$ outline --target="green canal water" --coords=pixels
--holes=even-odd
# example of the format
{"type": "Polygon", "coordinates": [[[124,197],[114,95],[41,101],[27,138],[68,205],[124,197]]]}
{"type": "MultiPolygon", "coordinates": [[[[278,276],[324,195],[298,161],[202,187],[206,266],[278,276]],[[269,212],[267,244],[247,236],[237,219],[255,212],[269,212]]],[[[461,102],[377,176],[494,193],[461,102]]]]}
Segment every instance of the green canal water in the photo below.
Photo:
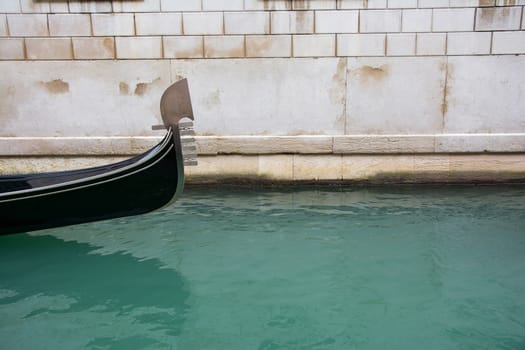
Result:
{"type": "Polygon", "coordinates": [[[525,187],[465,187],[406,187],[236,190],[232,189],[188,189],[177,203],[160,211],[147,215],[24,234],[0,237],[0,349],[325,349],[525,349],[525,187]]]}

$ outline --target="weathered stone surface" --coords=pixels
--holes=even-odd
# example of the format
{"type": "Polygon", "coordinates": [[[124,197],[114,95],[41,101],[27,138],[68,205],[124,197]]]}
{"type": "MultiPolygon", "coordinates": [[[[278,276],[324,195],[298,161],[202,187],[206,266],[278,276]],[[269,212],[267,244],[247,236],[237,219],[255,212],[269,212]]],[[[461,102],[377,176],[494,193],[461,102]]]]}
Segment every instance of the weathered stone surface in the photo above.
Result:
{"type": "Polygon", "coordinates": [[[167,37],[163,37],[164,58],[180,58],[184,59],[195,58],[202,58],[204,55],[204,51],[203,36],[179,36],[167,37]]]}
{"type": "Polygon", "coordinates": [[[196,132],[201,135],[231,136],[240,135],[319,135],[343,134],[344,119],[345,59],[328,58],[312,60],[306,59],[262,59],[240,60],[192,60],[172,62],[172,77],[185,77],[189,79],[195,113],[199,121],[196,125],[196,132]]]}
{"type": "Polygon", "coordinates": [[[447,33],[417,33],[416,44],[416,54],[419,56],[437,56],[444,55],[446,51],[447,33]]]}
{"type": "Polygon", "coordinates": [[[296,137],[276,136],[250,136],[210,137],[204,136],[202,137],[197,137],[197,144],[199,153],[208,154],[268,154],[291,153],[317,154],[322,153],[332,153],[332,137],[326,136],[300,136],[296,137]]]}
{"type": "Polygon", "coordinates": [[[163,91],[170,83],[169,61],[70,61],[40,62],[20,62],[15,65],[8,62],[0,62],[0,73],[3,79],[0,88],[0,136],[133,136],[156,135],[150,131],[151,125],[160,124],[159,100],[163,91]]]}
{"type": "MultiPolygon", "coordinates": [[[[302,182],[306,181],[359,182],[386,183],[390,182],[403,183],[436,182],[445,183],[449,182],[496,181],[525,181],[525,154],[505,155],[469,155],[353,155],[349,156],[333,155],[261,155],[247,156],[233,155],[205,156],[199,157],[199,165],[195,167],[185,167],[186,183],[225,182],[238,183],[268,181],[275,182],[302,182]]],[[[44,157],[0,158],[0,174],[26,173],[84,168],[112,163],[125,159],[121,157],[44,157]]]]}
{"type": "MultiPolygon", "coordinates": [[[[231,136],[227,137],[207,136],[196,136],[197,154],[202,155],[232,155],[301,154],[418,154],[477,153],[525,153],[525,134],[440,134],[438,135],[358,135],[336,136],[231,136]]],[[[157,136],[56,137],[0,137],[0,156],[40,156],[121,155],[134,155],[145,151],[161,140],[162,132],[157,132],[157,136]]]]}
{"type": "Polygon", "coordinates": [[[189,179],[194,179],[204,181],[231,180],[232,179],[255,179],[258,177],[259,169],[259,156],[249,156],[231,155],[229,156],[209,156],[199,157],[197,166],[190,167],[186,167],[185,171],[189,179]]]}
{"type": "Polygon", "coordinates": [[[86,156],[135,155],[146,151],[161,141],[161,136],[125,137],[39,137],[0,137],[0,156],[54,156],[58,157],[67,156],[86,156]]]}
{"type": "Polygon", "coordinates": [[[263,57],[273,58],[284,57],[290,57],[292,54],[292,44],[291,35],[252,35],[246,37],[246,56],[258,58],[263,57]]]}
{"type": "Polygon", "coordinates": [[[347,119],[346,124],[346,134],[428,134],[439,133],[442,127],[443,117],[442,107],[446,72],[446,60],[442,58],[392,58],[348,58],[348,76],[346,110],[347,119]]]}
{"type": "Polygon", "coordinates": [[[294,181],[294,155],[280,155],[267,155],[258,157],[259,163],[258,175],[261,179],[281,181],[294,181]]]}
{"type": "Polygon", "coordinates": [[[341,181],[343,178],[343,166],[342,161],[343,157],[339,155],[294,155],[293,162],[293,179],[297,181],[315,181],[324,180],[341,181]]]}
{"type": "Polygon", "coordinates": [[[346,156],[342,156],[342,166],[343,180],[364,181],[368,181],[375,180],[379,182],[386,181],[412,181],[414,176],[414,160],[413,156],[390,155],[350,155],[346,156]]]}
{"type": "Polygon", "coordinates": [[[525,56],[481,56],[479,57],[448,57],[448,75],[444,108],[445,112],[444,127],[444,133],[520,133],[525,132],[525,101],[523,97],[525,93],[525,56]]]}
{"type": "Polygon", "coordinates": [[[494,152],[492,153],[503,152],[525,152],[525,134],[445,134],[445,135],[436,135],[436,146],[435,151],[439,153],[464,153],[466,152],[477,153],[494,152]]]}
{"type": "Polygon", "coordinates": [[[347,154],[388,153],[433,153],[435,139],[433,135],[420,135],[416,136],[412,135],[408,136],[394,135],[385,136],[379,135],[362,135],[360,136],[335,136],[333,140],[333,149],[334,153],[347,154]]]}

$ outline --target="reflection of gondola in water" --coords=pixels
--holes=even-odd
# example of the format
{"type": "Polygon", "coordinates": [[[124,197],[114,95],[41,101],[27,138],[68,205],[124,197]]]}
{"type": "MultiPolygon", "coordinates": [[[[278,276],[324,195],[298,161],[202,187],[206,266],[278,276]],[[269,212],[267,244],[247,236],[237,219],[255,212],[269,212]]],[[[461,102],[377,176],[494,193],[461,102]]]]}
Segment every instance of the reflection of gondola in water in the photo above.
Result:
{"type": "Polygon", "coordinates": [[[0,234],[22,232],[60,226],[146,213],[168,204],[182,192],[184,180],[184,165],[194,165],[195,160],[182,154],[184,144],[184,150],[195,151],[194,147],[185,142],[194,140],[180,137],[192,133],[192,122],[179,122],[183,118],[193,119],[193,114],[187,81],[182,80],[167,88],[161,99],[161,113],[167,133],[161,142],[146,153],[121,162],[98,167],[78,170],[44,173],[0,176],[0,234]]]}
{"type": "MultiPolygon", "coordinates": [[[[170,348],[169,344],[174,342],[174,336],[180,333],[190,308],[188,301],[190,290],[186,278],[174,268],[161,268],[162,262],[155,258],[141,259],[122,252],[112,254],[95,252],[102,247],[92,243],[69,241],[42,232],[30,235],[13,235],[1,237],[0,252],[0,279],[4,294],[0,294],[1,305],[9,310],[3,316],[3,323],[0,327],[2,349],[64,348],[69,349],[86,348],[136,348],[132,346],[116,346],[130,338],[141,340],[147,339],[161,348],[170,348]],[[79,346],[84,342],[96,341],[103,343],[96,346],[79,346]],[[33,339],[24,339],[28,332],[35,332],[33,339]]],[[[67,227],[63,232],[71,231],[67,227]]]]}

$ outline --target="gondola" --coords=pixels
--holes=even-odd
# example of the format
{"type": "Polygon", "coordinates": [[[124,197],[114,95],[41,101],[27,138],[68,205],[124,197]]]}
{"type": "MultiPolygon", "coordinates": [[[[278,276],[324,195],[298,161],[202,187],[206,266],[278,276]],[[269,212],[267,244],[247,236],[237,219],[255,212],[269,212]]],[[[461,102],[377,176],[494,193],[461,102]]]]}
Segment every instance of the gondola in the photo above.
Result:
{"type": "Polygon", "coordinates": [[[195,147],[192,143],[192,123],[181,121],[182,118],[194,119],[187,81],[183,79],[168,87],[161,97],[160,107],[164,126],[154,126],[154,129],[166,128],[166,134],[162,141],[150,150],[140,155],[117,163],[85,169],[55,172],[0,176],[0,234],[17,233],[147,213],[172,203],[182,191],[184,182],[184,165],[195,165],[195,147]]]}

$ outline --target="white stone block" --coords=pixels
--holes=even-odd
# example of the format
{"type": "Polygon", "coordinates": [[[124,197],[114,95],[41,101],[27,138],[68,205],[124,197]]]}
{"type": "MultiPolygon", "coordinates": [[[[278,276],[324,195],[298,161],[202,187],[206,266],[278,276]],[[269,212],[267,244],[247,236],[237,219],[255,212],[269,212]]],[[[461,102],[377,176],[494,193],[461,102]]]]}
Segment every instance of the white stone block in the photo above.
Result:
{"type": "Polygon", "coordinates": [[[441,153],[460,153],[471,152],[475,153],[496,152],[506,153],[507,152],[525,152],[525,134],[513,134],[507,133],[489,134],[485,133],[483,134],[450,134],[436,135],[436,152],[441,153]]]}
{"type": "Polygon", "coordinates": [[[165,58],[202,58],[204,54],[203,36],[174,36],[172,37],[163,37],[164,50],[164,54],[165,58]]]}
{"type": "Polygon", "coordinates": [[[183,14],[183,30],[185,35],[204,35],[223,34],[223,14],[220,12],[207,12],[193,13],[187,12],[183,14]]]}
{"type": "Polygon", "coordinates": [[[335,56],[336,38],[335,34],[318,34],[314,35],[293,35],[293,56],[298,57],[326,57],[335,56]]]}
{"type": "Polygon", "coordinates": [[[113,11],[112,5],[112,1],[93,1],[95,0],[87,1],[82,1],[76,0],[78,1],[69,1],[69,12],[74,13],[108,13],[113,11]]]}
{"type": "Polygon", "coordinates": [[[444,133],[525,133],[525,101],[523,97],[525,92],[525,73],[523,56],[459,56],[457,57],[449,57],[449,76],[447,82],[447,109],[444,133]]]}
{"type": "Polygon", "coordinates": [[[297,135],[342,134],[344,125],[345,59],[329,58],[309,59],[297,58],[285,59],[216,60],[182,60],[172,61],[172,76],[183,76],[189,79],[195,115],[199,116],[199,123],[195,125],[197,134],[224,136],[229,135],[297,135]]]}
{"type": "Polygon", "coordinates": [[[255,35],[251,36],[246,36],[246,57],[290,57],[292,52],[292,43],[290,35],[255,35]]]}
{"type": "Polygon", "coordinates": [[[302,1],[292,1],[293,9],[296,10],[327,10],[336,9],[336,0],[304,0],[302,1]]]}
{"type": "Polygon", "coordinates": [[[162,58],[163,54],[162,49],[162,42],[161,37],[117,37],[115,40],[116,46],[116,57],[119,59],[155,59],[162,58]]]}
{"type": "MultiPolygon", "coordinates": [[[[298,154],[328,154],[333,153],[333,136],[305,135],[300,135],[296,136],[196,136],[196,142],[199,156],[201,154],[277,154],[281,153],[298,154]]],[[[2,145],[0,142],[0,150],[2,145]]]]}
{"type": "Polygon", "coordinates": [[[186,167],[185,172],[188,171],[188,181],[199,181],[199,179],[203,179],[203,181],[209,183],[209,182],[220,181],[244,178],[245,179],[260,179],[259,174],[259,157],[257,156],[229,155],[220,155],[216,156],[207,156],[199,157],[198,165],[194,167],[186,167]]]}
{"type": "Polygon", "coordinates": [[[244,0],[244,6],[245,10],[264,10],[268,11],[275,10],[292,10],[292,0],[275,0],[271,1],[259,0],[244,0]]]}
{"type": "Polygon", "coordinates": [[[513,31],[511,32],[494,32],[493,35],[492,54],[525,54],[525,31],[513,31]]]}
{"type": "Polygon", "coordinates": [[[177,35],[182,34],[182,15],[179,13],[135,13],[136,35],[177,35]]]}
{"type": "Polygon", "coordinates": [[[14,14],[12,15],[7,15],[7,22],[9,30],[9,34],[12,36],[48,36],[49,32],[48,31],[47,15],[41,14],[14,14]]]}
{"type": "Polygon", "coordinates": [[[401,32],[401,10],[364,10],[360,12],[360,19],[359,30],[361,33],[384,32],[401,32]]]}
{"type": "Polygon", "coordinates": [[[294,155],[288,154],[283,154],[281,155],[262,155],[258,157],[259,161],[259,168],[258,177],[265,179],[272,180],[290,181],[294,180],[293,173],[294,155]]]}
{"type": "Polygon", "coordinates": [[[522,12],[522,7],[513,7],[485,8],[477,8],[476,17],[476,23],[475,30],[480,31],[512,30],[518,30],[520,27],[522,12]]]}
{"type": "Polygon", "coordinates": [[[26,46],[27,58],[34,60],[61,60],[72,59],[73,57],[71,38],[27,38],[25,41],[26,46]]]}
{"type": "Polygon", "coordinates": [[[225,34],[268,34],[270,30],[270,16],[269,12],[255,11],[251,11],[249,12],[226,12],[224,15],[225,34]]]}
{"type": "Polygon", "coordinates": [[[416,33],[403,33],[401,34],[387,34],[387,56],[411,56],[415,55],[416,39],[416,33]]]}
{"type": "Polygon", "coordinates": [[[240,11],[244,9],[244,5],[243,0],[202,0],[202,6],[204,11],[240,11]]]}
{"type": "Polygon", "coordinates": [[[202,8],[201,4],[201,0],[161,0],[161,9],[163,12],[170,11],[200,11],[202,8]]]}
{"type": "Polygon", "coordinates": [[[91,25],[90,16],[87,14],[51,14],[48,16],[49,26],[49,31],[51,36],[91,36],[91,25]]]}
{"type": "Polygon", "coordinates": [[[138,1],[134,0],[113,0],[113,12],[159,12],[161,9],[160,0],[142,0],[138,1]]]}
{"type": "Polygon", "coordinates": [[[293,176],[295,181],[309,181],[328,180],[337,181],[343,179],[343,175],[342,156],[338,155],[294,155],[293,164],[293,176]]]}
{"type": "Polygon", "coordinates": [[[392,153],[411,153],[434,153],[434,148],[435,138],[433,134],[427,135],[386,135],[375,134],[371,135],[355,135],[333,136],[333,153],[338,154],[362,154],[373,153],[377,154],[392,153]]]}
{"type": "Polygon", "coordinates": [[[50,12],[53,13],[67,13],[69,12],[69,8],[68,3],[64,1],[65,2],[56,2],[50,3],[50,12]]]}
{"type": "Polygon", "coordinates": [[[21,13],[20,0],[3,0],[1,1],[0,2],[0,12],[3,13],[21,13]]]}
{"type": "Polygon", "coordinates": [[[449,6],[452,7],[475,7],[494,6],[495,4],[495,0],[450,0],[449,6]]]}
{"type": "Polygon", "coordinates": [[[315,16],[315,32],[318,33],[358,33],[359,16],[359,12],[350,10],[339,10],[337,11],[316,11],[315,16]]]}
{"type": "Polygon", "coordinates": [[[416,42],[416,55],[422,56],[427,55],[444,55],[446,51],[446,33],[417,33],[416,42]]]}
{"type": "Polygon", "coordinates": [[[75,59],[115,59],[115,43],[113,37],[86,37],[84,38],[73,38],[73,51],[75,59]]]}
{"type": "Polygon", "coordinates": [[[456,32],[447,34],[447,55],[475,55],[490,54],[492,34],[488,32],[456,32]]]}
{"type": "Polygon", "coordinates": [[[449,0],[418,0],[418,7],[421,8],[445,8],[449,6],[449,0]]]}
{"type": "Polygon", "coordinates": [[[388,8],[417,8],[418,6],[418,0],[388,0],[388,8]]]}
{"type": "Polygon", "coordinates": [[[0,72],[3,82],[0,86],[0,115],[2,115],[2,133],[20,136],[69,137],[78,136],[102,136],[159,135],[151,131],[151,125],[160,124],[159,98],[170,83],[170,62],[166,60],[160,61],[143,61],[127,60],[121,61],[98,60],[94,61],[35,61],[19,62],[15,65],[10,62],[0,62],[0,72]]]}
{"type": "Polygon", "coordinates": [[[414,174],[414,156],[400,155],[347,155],[342,157],[343,180],[376,181],[379,183],[392,182],[410,181],[414,174]]]}
{"type": "Polygon", "coordinates": [[[386,35],[384,34],[337,34],[337,56],[385,56],[386,35]]]}
{"type": "Polygon", "coordinates": [[[95,14],[90,17],[92,17],[93,34],[96,36],[116,36],[114,35],[124,36],[135,35],[135,29],[134,18],[133,14],[95,14]]]}
{"type": "Polygon", "coordinates": [[[245,56],[245,36],[234,36],[210,36],[204,37],[204,58],[240,58],[245,56]]]}
{"type": "MultiPolygon", "coordinates": [[[[0,60],[16,60],[25,58],[24,49],[24,39],[14,38],[0,38],[0,60]]],[[[7,94],[7,91],[4,92],[7,94]]],[[[1,111],[1,106],[0,109],[1,111]]]]}
{"type": "Polygon", "coordinates": [[[462,31],[472,31],[474,27],[474,22],[475,8],[459,8],[457,9],[433,9],[433,15],[432,30],[437,32],[462,31]]]}
{"type": "Polygon", "coordinates": [[[20,0],[21,7],[21,11],[24,13],[47,13],[50,11],[50,7],[49,2],[36,2],[33,0],[20,0]]]}
{"type": "Polygon", "coordinates": [[[446,76],[446,58],[440,57],[426,57],[422,58],[414,57],[390,57],[388,58],[348,58],[348,65],[346,134],[382,134],[407,135],[440,133],[443,121],[442,102],[446,76]]]}
{"type": "Polygon", "coordinates": [[[293,34],[298,33],[300,34],[313,33],[314,29],[314,11],[275,11],[271,13],[271,30],[272,34],[293,34]]]}
{"type": "Polygon", "coordinates": [[[6,15],[4,14],[0,14],[0,36],[7,36],[8,34],[7,26],[7,22],[6,15]]]}
{"type": "Polygon", "coordinates": [[[337,8],[340,9],[383,9],[387,8],[387,0],[337,0],[337,8]]]}
{"type": "Polygon", "coordinates": [[[496,0],[496,6],[512,6],[521,5],[525,5],[525,0],[496,0]]]}
{"type": "Polygon", "coordinates": [[[403,10],[402,15],[402,32],[431,32],[432,16],[432,9],[410,9],[408,10],[403,10]]]}
{"type": "Polygon", "coordinates": [[[383,9],[387,7],[387,1],[385,0],[364,0],[363,2],[365,10],[366,9],[383,9]]]}

